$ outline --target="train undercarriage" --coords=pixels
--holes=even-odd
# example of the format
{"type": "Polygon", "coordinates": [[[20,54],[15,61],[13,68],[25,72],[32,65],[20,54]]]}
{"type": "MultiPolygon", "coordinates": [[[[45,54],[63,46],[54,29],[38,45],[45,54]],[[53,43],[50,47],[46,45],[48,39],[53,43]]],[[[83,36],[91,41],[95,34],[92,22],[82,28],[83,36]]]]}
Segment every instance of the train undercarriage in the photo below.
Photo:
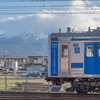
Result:
{"type": "Polygon", "coordinates": [[[71,82],[71,87],[66,89],[66,92],[68,92],[72,93],[76,91],[78,94],[82,93],[86,93],[87,94],[89,92],[100,92],[100,78],[67,78],[69,79],[63,78],[47,78],[49,79],[47,80],[52,82],[52,85],[56,86],[60,86],[66,82],[71,82]]]}

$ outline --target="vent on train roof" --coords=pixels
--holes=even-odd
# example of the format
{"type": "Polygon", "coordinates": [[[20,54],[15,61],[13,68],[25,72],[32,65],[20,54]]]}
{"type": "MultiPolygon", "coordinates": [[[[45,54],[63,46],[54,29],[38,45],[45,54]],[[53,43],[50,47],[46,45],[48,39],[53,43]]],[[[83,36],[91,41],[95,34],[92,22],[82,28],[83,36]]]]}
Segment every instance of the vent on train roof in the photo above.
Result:
{"type": "Polygon", "coordinates": [[[67,33],[70,33],[71,31],[71,27],[67,27],[67,33]]]}
{"type": "Polygon", "coordinates": [[[88,31],[89,32],[100,32],[100,27],[97,27],[97,29],[91,29],[89,26],[88,31]]]}
{"type": "Polygon", "coordinates": [[[59,33],[61,33],[61,28],[59,28],[59,33]]]}

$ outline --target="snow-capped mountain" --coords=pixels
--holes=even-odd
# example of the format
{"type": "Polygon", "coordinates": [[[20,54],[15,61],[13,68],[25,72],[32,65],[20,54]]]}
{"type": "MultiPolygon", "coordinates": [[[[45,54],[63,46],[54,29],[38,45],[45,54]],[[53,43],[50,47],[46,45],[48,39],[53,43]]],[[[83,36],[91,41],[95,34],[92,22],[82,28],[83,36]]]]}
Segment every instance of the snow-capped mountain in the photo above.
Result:
{"type": "MultiPolygon", "coordinates": [[[[42,55],[47,55],[47,38],[46,36],[38,38],[40,37],[38,35],[38,37],[30,33],[25,33],[25,32],[19,35],[17,35],[9,36],[7,33],[5,37],[5,35],[0,35],[0,55],[10,55],[25,56],[29,56],[33,55],[37,56],[42,55]]],[[[11,33],[9,34],[11,35],[11,33]]]]}

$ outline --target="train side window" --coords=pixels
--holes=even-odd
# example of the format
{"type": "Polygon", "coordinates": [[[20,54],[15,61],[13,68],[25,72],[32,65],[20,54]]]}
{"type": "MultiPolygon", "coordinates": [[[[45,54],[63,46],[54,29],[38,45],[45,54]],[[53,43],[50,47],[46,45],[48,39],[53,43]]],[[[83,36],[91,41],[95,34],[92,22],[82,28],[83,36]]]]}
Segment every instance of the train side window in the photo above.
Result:
{"type": "Polygon", "coordinates": [[[100,45],[98,48],[98,56],[100,56],[100,45]]]}
{"type": "Polygon", "coordinates": [[[93,46],[92,45],[88,45],[86,51],[87,58],[88,57],[93,57],[93,46]]]}
{"type": "Polygon", "coordinates": [[[68,46],[66,45],[62,45],[62,57],[67,57],[68,55],[68,46]]]}

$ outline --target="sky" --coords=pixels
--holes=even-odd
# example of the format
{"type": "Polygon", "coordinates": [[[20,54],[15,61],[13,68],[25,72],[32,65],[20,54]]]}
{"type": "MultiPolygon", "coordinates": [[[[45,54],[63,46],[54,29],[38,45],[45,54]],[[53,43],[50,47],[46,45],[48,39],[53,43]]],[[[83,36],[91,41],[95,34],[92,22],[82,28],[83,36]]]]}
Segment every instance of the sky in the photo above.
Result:
{"type": "Polygon", "coordinates": [[[100,27],[100,14],[96,14],[96,13],[96,12],[100,12],[100,5],[99,7],[100,1],[96,2],[86,0],[82,1],[83,0],[78,1],[74,0],[70,2],[49,2],[0,2],[0,37],[5,37],[9,38],[19,36],[23,38],[23,40],[26,40],[31,37],[32,34],[34,36],[36,40],[40,39],[44,39],[48,37],[48,34],[55,32],[55,33],[58,32],[58,31],[60,27],[62,32],[67,32],[67,27],[70,27],[76,31],[87,31],[89,26],[90,27],[93,29],[100,27]],[[54,7],[44,8],[42,9],[33,7],[29,8],[26,8],[26,6],[51,6],[58,5],[69,5],[69,7],[62,7],[64,8],[59,7],[55,9],[54,7]],[[25,12],[23,13],[52,13],[50,12],[57,13],[64,13],[62,14],[15,14],[20,12],[21,13],[25,12]],[[94,12],[95,14],[83,14],[82,12],[88,12],[92,13],[94,12]],[[71,11],[71,13],[76,12],[80,12],[82,13],[76,14],[69,14],[71,11]],[[19,8],[22,6],[25,6],[25,8],[19,8]],[[11,7],[14,9],[9,9],[7,8],[11,7]],[[24,33],[24,35],[21,34],[24,33]],[[4,7],[3,9],[1,8],[4,7]],[[14,14],[13,13],[11,12],[14,12],[14,14]],[[66,13],[68,14],[63,14],[66,13]],[[19,5],[20,7],[18,7],[19,5]],[[89,7],[90,6],[92,7],[89,7]],[[13,14],[10,14],[11,13],[13,14]]]}
{"type": "Polygon", "coordinates": [[[100,7],[95,7],[96,4],[98,4],[98,2],[88,1],[89,0],[83,1],[81,0],[79,1],[74,0],[70,2],[66,1],[68,2],[63,1],[65,2],[0,2],[0,7],[9,7],[6,9],[1,9],[0,14],[0,25],[1,29],[0,30],[0,34],[4,34],[8,36],[7,32],[14,32],[15,35],[19,34],[24,31],[27,33],[31,33],[35,35],[37,31],[37,35],[41,36],[42,39],[43,35],[42,37],[43,33],[45,37],[46,34],[46,36],[51,32],[58,32],[58,29],[61,28],[62,30],[62,32],[66,32],[67,28],[67,27],[71,27],[75,29],[73,30],[80,31],[85,31],[89,28],[87,27],[95,28],[100,26],[100,22],[99,24],[100,18],[100,14],[32,14],[13,14],[13,13],[12,12],[17,13],[21,13],[26,12],[24,13],[29,13],[36,12],[34,13],[42,12],[47,13],[51,10],[54,12],[72,12],[72,11],[76,12],[76,11],[80,12],[84,11],[87,12],[91,9],[100,9],[100,7]],[[54,9],[53,7],[49,8],[42,8],[44,9],[36,8],[14,8],[9,10],[8,8],[14,6],[46,6],[50,6],[53,5],[70,5],[70,7],[68,8],[60,8],[54,9]],[[87,5],[91,5],[92,6],[91,8],[87,8],[87,5]],[[78,5],[82,7],[82,8],[74,6],[77,5],[78,5]],[[10,11],[12,14],[10,14],[10,12],[9,14],[10,11]],[[84,10],[79,10],[82,9],[84,10]],[[5,13],[9,13],[8,14],[5,13]]]}

